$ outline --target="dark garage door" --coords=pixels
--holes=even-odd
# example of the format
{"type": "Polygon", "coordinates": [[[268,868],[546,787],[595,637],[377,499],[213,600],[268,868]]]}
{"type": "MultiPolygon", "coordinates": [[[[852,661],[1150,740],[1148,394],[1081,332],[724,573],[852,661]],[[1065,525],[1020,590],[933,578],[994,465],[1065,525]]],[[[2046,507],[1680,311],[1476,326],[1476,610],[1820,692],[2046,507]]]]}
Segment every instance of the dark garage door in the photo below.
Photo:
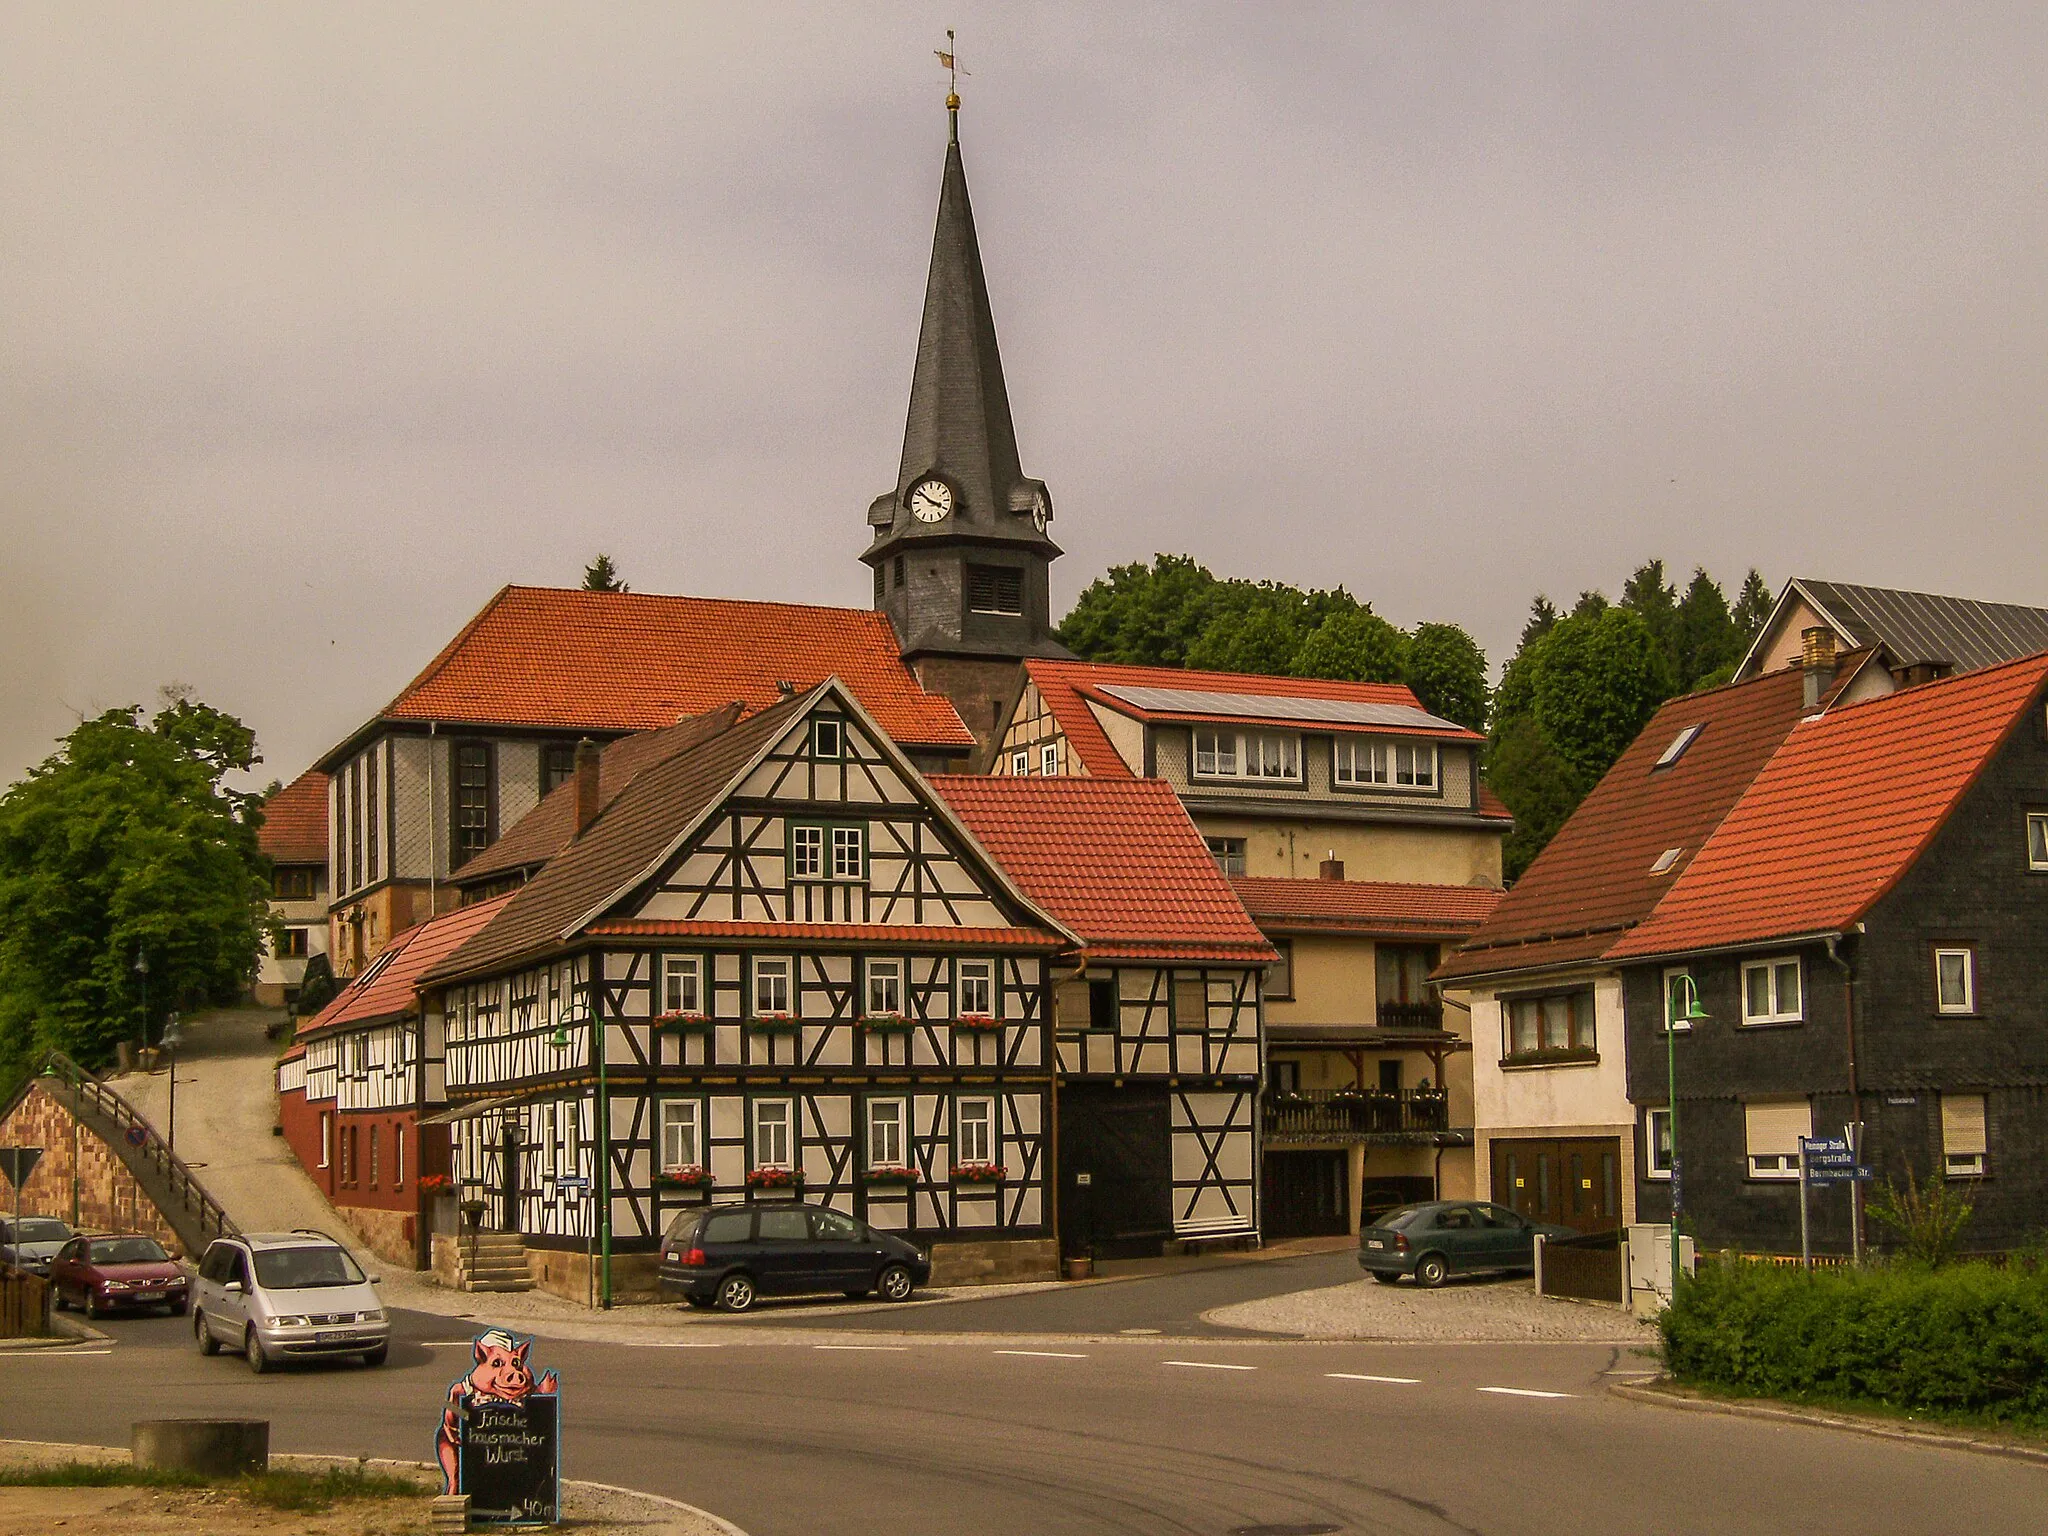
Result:
{"type": "Polygon", "coordinates": [[[1262,1232],[1267,1239],[1347,1234],[1347,1158],[1343,1151],[1267,1150],[1262,1163],[1262,1232]]]}
{"type": "Polygon", "coordinates": [[[1067,1253],[1095,1253],[1106,1257],[1155,1254],[1171,1231],[1171,1124],[1166,1089],[1063,1084],[1060,1092],[1058,1116],[1060,1175],[1059,1225],[1062,1247],[1067,1253]]]}

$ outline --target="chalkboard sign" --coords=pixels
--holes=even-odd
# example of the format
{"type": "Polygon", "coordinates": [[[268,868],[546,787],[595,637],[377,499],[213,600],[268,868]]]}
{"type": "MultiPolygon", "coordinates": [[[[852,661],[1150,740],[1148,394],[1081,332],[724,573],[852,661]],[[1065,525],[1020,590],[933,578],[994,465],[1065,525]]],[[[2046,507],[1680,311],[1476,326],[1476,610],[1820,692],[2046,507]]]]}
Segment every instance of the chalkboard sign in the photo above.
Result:
{"type": "Polygon", "coordinates": [[[550,1525],[559,1523],[560,1402],[558,1378],[552,1370],[535,1375],[527,1360],[534,1341],[494,1328],[474,1338],[472,1371],[449,1388],[436,1445],[447,1492],[469,1495],[471,1521],[476,1524],[550,1525]]]}

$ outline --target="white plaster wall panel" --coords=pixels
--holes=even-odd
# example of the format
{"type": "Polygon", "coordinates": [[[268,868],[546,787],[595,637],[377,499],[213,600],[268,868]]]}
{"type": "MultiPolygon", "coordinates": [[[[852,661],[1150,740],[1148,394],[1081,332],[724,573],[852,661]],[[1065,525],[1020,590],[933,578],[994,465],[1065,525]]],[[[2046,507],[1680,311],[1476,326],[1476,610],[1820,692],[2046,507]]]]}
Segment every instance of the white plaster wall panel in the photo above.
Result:
{"type": "Polygon", "coordinates": [[[1117,753],[1133,774],[1142,776],[1144,772],[1144,750],[1145,728],[1142,723],[1091,701],[1084,701],[1117,753]]]}

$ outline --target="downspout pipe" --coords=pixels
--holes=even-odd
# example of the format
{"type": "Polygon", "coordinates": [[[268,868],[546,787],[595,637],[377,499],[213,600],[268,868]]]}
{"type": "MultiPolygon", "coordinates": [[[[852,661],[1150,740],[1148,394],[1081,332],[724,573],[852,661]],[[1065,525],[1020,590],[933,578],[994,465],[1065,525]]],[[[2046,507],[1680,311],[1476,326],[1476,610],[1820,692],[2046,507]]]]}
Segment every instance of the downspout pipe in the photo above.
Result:
{"type": "MultiPolygon", "coordinates": [[[[1863,1120],[1856,1043],[1854,999],[1856,977],[1852,960],[1843,957],[1841,943],[1848,935],[1838,933],[1825,936],[1823,942],[1828,958],[1843,974],[1842,984],[1847,1074],[1851,1121],[1860,1124],[1863,1120]]],[[[1861,1182],[1851,1179],[1850,1198],[1852,1205],[1852,1249],[1855,1262],[1860,1266],[1862,1259],[1864,1189],[1861,1182]]],[[[1855,1146],[1859,1159],[1865,1154],[1866,1141],[1859,1136],[1855,1146]]]]}

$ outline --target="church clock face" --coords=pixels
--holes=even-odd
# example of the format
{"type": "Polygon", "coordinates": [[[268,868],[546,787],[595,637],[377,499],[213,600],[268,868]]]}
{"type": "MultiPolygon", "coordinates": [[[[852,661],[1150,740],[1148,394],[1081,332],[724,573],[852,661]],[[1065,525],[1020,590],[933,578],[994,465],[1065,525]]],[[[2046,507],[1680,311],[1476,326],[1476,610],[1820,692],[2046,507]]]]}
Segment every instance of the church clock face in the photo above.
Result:
{"type": "Polygon", "coordinates": [[[1046,492],[1041,488],[1034,492],[1031,510],[1031,520],[1036,530],[1041,534],[1045,532],[1052,516],[1050,500],[1046,492]]]}
{"type": "Polygon", "coordinates": [[[912,489],[909,500],[910,510],[917,519],[928,524],[939,523],[953,511],[953,490],[944,480],[929,478],[920,482],[912,489]]]}

